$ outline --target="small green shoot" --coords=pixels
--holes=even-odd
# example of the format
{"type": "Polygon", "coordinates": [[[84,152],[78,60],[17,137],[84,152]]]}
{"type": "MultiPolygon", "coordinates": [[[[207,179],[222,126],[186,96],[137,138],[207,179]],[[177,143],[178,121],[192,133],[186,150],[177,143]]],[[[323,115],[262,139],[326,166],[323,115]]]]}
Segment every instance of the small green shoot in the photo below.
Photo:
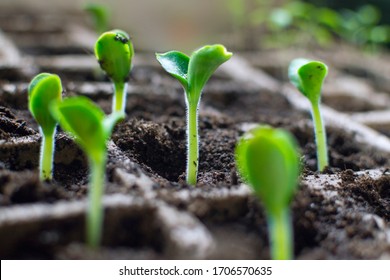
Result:
{"type": "Polygon", "coordinates": [[[122,112],[125,117],[125,112],[127,88],[127,81],[132,65],[132,60],[134,53],[133,45],[128,34],[126,32],[119,30],[113,30],[104,33],[99,37],[95,45],[95,54],[100,66],[106,73],[113,83],[115,92],[113,100],[113,112],[122,112]]]}
{"type": "Polygon", "coordinates": [[[62,87],[60,78],[56,74],[42,73],[33,78],[28,87],[29,109],[35,119],[40,127],[40,132],[42,136],[42,139],[40,151],[40,179],[43,181],[52,179],[53,167],[54,140],[56,130],[57,122],[51,115],[49,109],[49,104],[53,101],[60,101],[62,98],[62,87]]]}
{"type": "Polygon", "coordinates": [[[104,188],[107,151],[106,142],[110,137],[113,129],[117,121],[124,116],[120,113],[114,113],[106,117],[103,111],[89,99],[85,97],[74,97],[65,99],[63,102],[52,103],[51,108],[52,115],[57,119],[61,127],[75,137],[75,140],[81,147],[87,155],[90,167],[90,182],[89,199],[86,228],[88,246],[95,248],[100,245],[102,233],[103,216],[103,212],[101,200],[104,188]]]}
{"type": "Polygon", "coordinates": [[[211,76],[221,64],[230,59],[232,53],[228,52],[224,46],[220,45],[208,45],[194,51],[190,57],[183,53],[176,51],[172,51],[165,53],[156,53],[156,58],[165,70],[180,82],[184,89],[186,94],[187,114],[187,139],[188,143],[186,177],[187,183],[191,185],[196,185],[198,168],[198,147],[199,143],[198,136],[198,108],[203,88],[211,76]]]}
{"type": "Polygon", "coordinates": [[[266,126],[260,126],[245,134],[240,140],[236,148],[236,163],[241,176],[253,189],[256,194],[263,203],[267,213],[271,251],[271,257],[274,259],[291,259],[293,256],[293,238],[289,205],[296,189],[300,170],[299,154],[297,151],[297,145],[295,140],[291,134],[281,129],[276,129],[266,126]]]}
{"type": "Polygon", "coordinates": [[[323,63],[318,61],[312,61],[302,58],[293,60],[290,64],[288,74],[291,82],[301,93],[307,97],[311,104],[312,108],[312,115],[314,123],[316,146],[317,144],[317,156],[318,170],[322,171],[329,165],[326,138],[326,133],[320,110],[321,92],[323,82],[327,74],[328,70],[327,66],[323,63]]]}
{"type": "Polygon", "coordinates": [[[109,21],[110,15],[109,11],[107,7],[103,5],[94,3],[88,3],[84,6],[84,10],[89,13],[93,21],[95,29],[98,34],[100,34],[108,30],[109,21]]]}

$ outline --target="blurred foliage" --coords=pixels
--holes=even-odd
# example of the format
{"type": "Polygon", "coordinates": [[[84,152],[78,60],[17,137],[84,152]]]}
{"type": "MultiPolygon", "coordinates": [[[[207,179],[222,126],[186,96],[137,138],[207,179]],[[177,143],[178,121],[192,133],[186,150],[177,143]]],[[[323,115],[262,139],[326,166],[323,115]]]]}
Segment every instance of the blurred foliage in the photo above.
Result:
{"type": "Polygon", "coordinates": [[[375,6],[368,4],[363,5],[356,9],[343,9],[337,10],[324,6],[321,7],[314,4],[298,0],[281,0],[277,1],[265,0],[228,0],[228,6],[235,28],[243,32],[244,36],[254,37],[260,34],[260,39],[258,43],[263,48],[280,48],[288,46],[303,46],[312,45],[326,47],[341,40],[344,40],[367,50],[376,51],[380,48],[390,43],[390,25],[380,23],[382,17],[381,10],[375,6]]]}
{"type": "Polygon", "coordinates": [[[94,27],[97,34],[100,34],[104,32],[109,30],[110,12],[108,7],[104,5],[95,3],[86,3],[83,8],[90,16],[93,22],[94,27]]]}
{"type": "Polygon", "coordinates": [[[347,0],[342,1],[338,0],[306,0],[304,1],[312,3],[318,6],[325,6],[334,9],[338,10],[345,9],[357,10],[360,7],[366,4],[370,4],[375,6],[379,8],[381,10],[382,14],[382,18],[381,22],[383,22],[389,24],[390,22],[390,1],[388,0],[347,0]]]}

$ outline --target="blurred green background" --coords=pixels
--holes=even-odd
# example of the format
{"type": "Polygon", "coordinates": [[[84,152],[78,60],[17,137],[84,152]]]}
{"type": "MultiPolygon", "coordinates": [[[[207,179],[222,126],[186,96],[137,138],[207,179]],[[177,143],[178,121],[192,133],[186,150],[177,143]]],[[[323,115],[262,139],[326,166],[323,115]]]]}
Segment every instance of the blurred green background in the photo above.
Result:
{"type": "MultiPolygon", "coordinates": [[[[231,46],[231,49],[248,51],[261,49],[314,47],[327,48],[343,43],[351,44],[366,51],[375,52],[388,48],[390,41],[390,0],[373,0],[369,1],[357,0],[251,0],[113,0],[109,1],[99,0],[92,1],[80,0],[0,0],[0,12],[7,7],[16,7],[22,10],[33,11],[37,14],[49,11],[81,11],[86,3],[94,3],[104,5],[110,15],[109,26],[123,29],[130,33],[139,47],[146,50],[179,48],[186,49],[192,49],[196,46],[207,43],[223,43],[231,46]]],[[[89,24],[93,25],[92,19],[88,19],[89,24]]]]}

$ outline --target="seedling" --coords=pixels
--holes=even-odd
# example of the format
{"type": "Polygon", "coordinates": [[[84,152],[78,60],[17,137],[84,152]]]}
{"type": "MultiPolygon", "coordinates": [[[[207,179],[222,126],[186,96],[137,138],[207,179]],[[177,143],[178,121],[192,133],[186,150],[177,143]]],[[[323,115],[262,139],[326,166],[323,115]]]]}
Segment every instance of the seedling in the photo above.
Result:
{"type": "Polygon", "coordinates": [[[230,59],[232,53],[228,52],[224,46],[220,45],[209,45],[194,51],[190,57],[183,53],[176,51],[172,51],[165,53],[156,53],[156,58],[165,70],[180,82],[185,91],[187,110],[187,139],[188,143],[186,179],[188,184],[192,185],[196,185],[198,168],[198,147],[199,143],[198,136],[198,108],[203,88],[211,76],[220,65],[230,59]]]}
{"type": "Polygon", "coordinates": [[[241,176],[252,188],[265,207],[267,215],[271,250],[271,255],[273,259],[291,259],[293,255],[292,232],[289,205],[293,195],[297,187],[297,183],[300,172],[299,156],[295,139],[287,132],[281,129],[276,129],[266,126],[260,126],[245,134],[240,140],[236,148],[236,163],[241,176]]]}
{"type": "Polygon", "coordinates": [[[42,135],[42,139],[40,151],[40,179],[43,181],[52,179],[53,167],[54,138],[56,130],[57,122],[51,115],[49,109],[49,104],[53,101],[60,101],[62,98],[62,87],[60,78],[56,74],[42,73],[32,79],[28,87],[29,105],[29,109],[35,119],[40,127],[40,134],[42,135]]]}
{"type": "Polygon", "coordinates": [[[89,13],[92,18],[96,32],[100,34],[108,30],[109,21],[110,15],[107,7],[103,5],[94,3],[89,3],[84,6],[84,10],[89,13]]]}
{"type": "Polygon", "coordinates": [[[132,60],[134,53],[133,46],[129,36],[126,32],[119,30],[114,30],[104,33],[99,37],[95,45],[95,54],[101,67],[112,81],[114,86],[113,112],[122,112],[125,116],[125,111],[127,87],[127,81],[132,65],[132,60]]]}
{"type": "Polygon", "coordinates": [[[316,146],[317,144],[317,162],[319,171],[323,171],[326,166],[328,166],[328,158],[326,138],[326,133],[320,110],[321,92],[323,82],[327,74],[328,70],[327,66],[323,63],[318,61],[312,61],[300,58],[294,60],[290,63],[288,75],[292,84],[297,87],[302,94],[307,97],[311,104],[312,110],[312,116],[314,123],[316,146]]]}
{"type": "Polygon", "coordinates": [[[101,199],[104,187],[105,177],[105,169],[107,154],[106,142],[110,138],[113,128],[118,120],[124,116],[120,113],[114,113],[106,117],[101,109],[86,97],[73,97],[66,99],[62,102],[53,103],[50,108],[53,115],[58,121],[61,127],[75,137],[75,141],[79,144],[86,154],[88,158],[90,167],[90,180],[89,201],[86,226],[87,240],[88,245],[92,247],[96,247],[100,245],[103,219],[103,213],[101,199]]]}

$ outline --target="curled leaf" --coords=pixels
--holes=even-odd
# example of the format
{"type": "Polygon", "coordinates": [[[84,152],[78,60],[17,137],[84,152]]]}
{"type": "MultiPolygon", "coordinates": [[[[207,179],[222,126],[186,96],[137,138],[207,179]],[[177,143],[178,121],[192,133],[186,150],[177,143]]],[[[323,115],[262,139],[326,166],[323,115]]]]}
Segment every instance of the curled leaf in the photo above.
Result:
{"type": "Polygon", "coordinates": [[[188,67],[190,59],[188,56],[183,53],[176,51],[171,51],[164,53],[156,53],[156,57],[159,62],[164,69],[166,71],[178,80],[182,85],[187,92],[188,89],[188,80],[187,82],[188,67]]]}
{"type": "Polygon", "coordinates": [[[94,103],[86,97],[79,96],[65,99],[61,102],[56,102],[51,105],[51,111],[53,115],[58,121],[63,129],[75,137],[76,142],[85,150],[87,154],[93,158],[99,158],[106,149],[107,134],[103,124],[105,113],[94,103]]]}
{"type": "Polygon", "coordinates": [[[289,67],[289,76],[290,80],[311,102],[318,103],[320,99],[321,95],[321,91],[323,82],[328,72],[328,68],[324,63],[317,61],[312,61],[305,59],[300,58],[292,61],[289,67]]]}
{"type": "Polygon", "coordinates": [[[57,124],[57,122],[50,113],[49,108],[51,102],[56,101],[60,101],[62,97],[62,88],[61,81],[58,75],[47,73],[42,73],[33,78],[33,79],[30,83],[28,89],[29,105],[29,109],[33,116],[40,126],[44,134],[51,134],[54,130],[57,124]]]}
{"type": "Polygon", "coordinates": [[[300,172],[300,167],[299,156],[295,139],[286,131],[279,129],[275,129],[268,126],[260,126],[245,134],[239,142],[236,148],[236,160],[239,172],[246,182],[253,187],[255,192],[263,202],[267,210],[271,213],[277,213],[288,206],[295,190],[297,186],[297,182],[300,172]]]}
{"type": "Polygon", "coordinates": [[[205,46],[193,52],[190,58],[190,61],[188,69],[188,81],[190,89],[188,94],[190,94],[189,99],[195,102],[199,99],[202,90],[206,83],[219,66],[230,59],[233,53],[227,51],[223,45],[216,44],[218,45],[211,45],[205,46]]]}

